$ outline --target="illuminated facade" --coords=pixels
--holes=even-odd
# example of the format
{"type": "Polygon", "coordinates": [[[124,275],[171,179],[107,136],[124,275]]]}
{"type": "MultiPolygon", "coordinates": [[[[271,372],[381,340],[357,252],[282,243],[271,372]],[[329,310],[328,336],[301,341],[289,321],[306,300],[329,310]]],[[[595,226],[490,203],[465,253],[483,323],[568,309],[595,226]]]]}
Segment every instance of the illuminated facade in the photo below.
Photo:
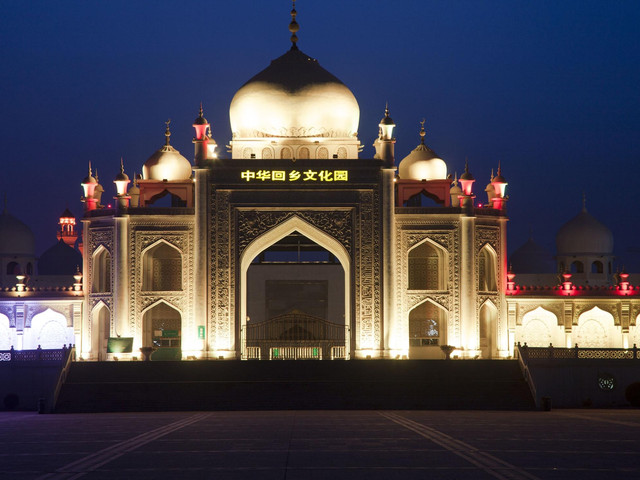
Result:
{"type": "MultiPolygon", "coordinates": [[[[100,203],[103,189],[91,171],[83,181],[85,214],[82,219],[82,268],[73,285],[46,292],[21,283],[8,287],[17,273],[3,262],[4,288],[0,302],[0,351],[9,344],[21,348],[74,342],[84,360],[131,359],[153,352],[152,359],[397,358],[503,358],[512,356],[514,343],[627,347],[640,340],[636,327],[640,303],[625,274],[612,279],[612,242],[603,229],[583,215],[558,235],[558,269],[575,271],[560,282],[554,274],[507,269],[505,180],[499,167],[485,191],[489,197],[483,207],[478,204],[468,166],[458,180],[448,173],[446,162],[426,145],[423,125],[418,146],[396,166],[394,124],[387,109],[379,125],[374,158],[358,158],[362,147],[358,138],[359,108],[354,96],[342,82],[297,48],[297,25],[293,11],[291,49],[241,87],[231,101],[231,158],[221,158],[202,108],[194,123],[194,162],[190,162],[171,145],[168,121],[164,144],[142,166],[142,177],[130,180],[123,170],[116,178],[115,208],[106,208],[100,203]],[[36,316],[48,311],[44,325],[36,316]],[[597,239],[585,248],[583,238],[597,239]]],[[[73,216],[66,215],[59,234],[60,242],[73,245],[73,216]]],[[[535,251],[524,251],[523,258],[535,258],[535,251]]],[[[25,263],[34,254],[20,252],[25,263]]]]}

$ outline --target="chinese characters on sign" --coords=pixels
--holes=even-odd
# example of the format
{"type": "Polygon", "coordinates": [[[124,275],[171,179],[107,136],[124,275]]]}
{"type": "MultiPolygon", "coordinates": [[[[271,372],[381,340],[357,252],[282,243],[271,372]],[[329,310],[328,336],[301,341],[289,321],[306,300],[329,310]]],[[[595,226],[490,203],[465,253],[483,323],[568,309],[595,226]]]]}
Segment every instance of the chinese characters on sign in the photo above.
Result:
{"type": "Polygon", "coordinates": [[[348,170],[311,170],[301,171],[293,170],[289,171],[279,170],[246,170],[241,172],[241,178],[247,182],[254,181],[291,182],[301,181],[304,182],[343,182],[348,181],[348,170]]]}

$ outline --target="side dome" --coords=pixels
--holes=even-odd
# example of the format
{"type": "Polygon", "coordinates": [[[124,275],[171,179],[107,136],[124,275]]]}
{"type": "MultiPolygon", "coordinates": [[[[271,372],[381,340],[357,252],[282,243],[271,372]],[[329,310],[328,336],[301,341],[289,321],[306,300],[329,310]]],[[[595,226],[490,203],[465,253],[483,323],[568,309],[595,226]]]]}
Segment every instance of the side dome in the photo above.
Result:
{"type": "Polygon", "coordinates": [[[61,239],[54,245],[45,251],[40,257],[38,261],[38,273],[41,275],[74,275],[78,267],[82,268],[82,255],[76,250],[68,245],[61,239]]]}
{"type": "Polygon", "coordinates": [[[166,144],[158,150],[145,162],[142,172],[144,180],[165,180],[169,181],[186,180],[191,177],[192,167],[191,163],[174,148],[170,144],[170,137],[169,122],[167,122],[167,126],[165,134],[166,140],[166,144]]]}
{"type": "Polygon", "coordinates": [[[280,137],[353,137],[357,135],[360,111],[355,96],[339,79],[320,66],[316,60],[308,56],[296,48],[292,48],[244,84],[233,97],[230,107],[230,120],[233,138],[280,137]]]}
{"type": "Polygon", "coordinates": [[[573,255],[586,254],[609,255],[613,254],[613,235],[611,230],[587,212],[586,208],[582,208],[584,209],[575,217],[562,226],[556,235],[557,255],[573,255]]]}
{"type": "Polygon", "coordinates": [[[33,233],[29,227],[17,218],[10,214],[5,210],[0,216],[0,255],[30,256],[34,256],[35,252],[35,238],[33,233]]]}
{"type": "Polygon", "coordinates": [[[423,126],[420,131],[421,143],[407,156],[399,163],[399,177],[403,180],[438,180],[447,178],[447,167],[445,162],[432,150],[424,143],[425,131],[423,126]]]}
{"type": "Polygon", "coordinates": [[[509,260],[509,262],[515,274],[531,274],[554,273],[556,266],[552,254],[546,249],[537,243],[530,237],[527,242],[514,251],[509,260]]]}

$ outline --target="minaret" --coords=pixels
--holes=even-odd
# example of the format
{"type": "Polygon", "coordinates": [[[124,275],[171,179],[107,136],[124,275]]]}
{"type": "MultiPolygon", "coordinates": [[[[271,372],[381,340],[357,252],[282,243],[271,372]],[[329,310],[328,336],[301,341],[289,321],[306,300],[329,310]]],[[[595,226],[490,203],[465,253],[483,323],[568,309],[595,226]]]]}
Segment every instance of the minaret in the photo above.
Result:
{"type": "Polygon", "coordinates": [[[127,194],[127,187],[130,182],[129,178],[124,171],[123,160],[121,156],[121,170],[116,176],[114,180],[116,187],[117,194],[114,198],[116,201],[116,209],[129,208],[129,202],[131,197],[127,194]]]}
{"type": "MultiPolygon", "coordinates": [[[[395,161],[394,152],[394,145],[396,140],[393,136],[393,130],[396,125],[389,116],[389,112],[388,105],[385,106],[385,115],[379,123],[379,135],[373,145],[376,150],[375,158],[382,159],[387,166],[393,166],[395,161]]],[[[424,142],[424,120],[421,134],[424,142]]]]}
{"type": "Polygon", "coordinates": [[[70,247],[74,248],[76,241],[78,236],[75,230],[76,220],[74,215],[67,208],[60,216],[59,220],[59,224],[57,235],[57,240],[62,240],[70,247]]]}
{"type": "Polygon", "coordinates": [[[206,160],[211,160],[217,158],[216,150],[217,146],[216,142],[211,137],[211,132],[210,125],[203,115],[203,107],[201,102],[200,107],[199,116],[194,121],[193,126],[195,130],[195,134],[193,141],[195,147],[194,160],[196,166],[203,166],[206,160]]]}
{"type": "Polygon", "coordinates": [[[97,208],[97,204],[96,200],[94,196],[96,187],[98,184],[96,180],[92,175],[91,162],[89,162],[89,169],[88,176],[84,178],[81,184],[83,188],[84,194],[82,201],[85,205],[85,211],[89,211],[93,210],[97,208]]]}

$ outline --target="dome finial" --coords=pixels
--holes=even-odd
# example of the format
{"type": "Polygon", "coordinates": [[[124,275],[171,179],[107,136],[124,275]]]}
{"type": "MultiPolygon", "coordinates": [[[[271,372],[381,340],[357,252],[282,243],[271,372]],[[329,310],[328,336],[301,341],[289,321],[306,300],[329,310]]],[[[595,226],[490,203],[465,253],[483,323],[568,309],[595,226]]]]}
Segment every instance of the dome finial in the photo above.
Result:
{"type": "Polygon", "coordinates": [[[171,137],[170,126],[171,120],[169,119],[165,122],[166,126],[165,134],[166,140],[166,146],[169,146],[170,144],[170,135],[171,137]]]}
{"type": "Polygon", "coordinates": [[[4,206],[3,213],[6,214],[7,214],[7,195],[5,191],[4,196],[4,206]]]}
{"type": "Polygon", "coordinates": [[[389,101],[385,102],[385,117],[389,117],[389,113],[388,102],[389,101]]]}
{"type": "Polygon", "coordinates": [[[90,178],[92,176],[92,172],[91,161],[89,161],[88,164],[88,172],[90,178]]]}
{"type": "Polygon", "coordinates": [[[299,25],[296,20],[297,12],[295,9],[295,0],[293,0],[292,5],[292,9],[290,13],[291,15],[291,21],[289,25],[289,30],[292,34],[290,38],[291,38],[292,45],[291,49],[296,50],[298,49],[297,44],[298,38],[296,34],[299,30],[299,25]]]}
{"type": "Polygon", "coordinates": [[[201,100],[200,105],[199,114],[199,118],[203,118],[203,104],[201,100]]]}
{"type": "Polygon", "coordinates": [[[121,173],[124,174],[123,158],[121,155],[121,173]]]}
{"type": "Polygon", "coordinates": [[[424,140],[426,133],[424,126],[426,121],[424,117],[420,123],[421,127],[420,134],[421,140],[421,144],[424,145],[424,140]]]}
{"type": "Polygon", "coordinates": [[[586,204],[586,194],[583,190],[582,201],[582,211],[585,212],[587,211],[586,204]]]}

